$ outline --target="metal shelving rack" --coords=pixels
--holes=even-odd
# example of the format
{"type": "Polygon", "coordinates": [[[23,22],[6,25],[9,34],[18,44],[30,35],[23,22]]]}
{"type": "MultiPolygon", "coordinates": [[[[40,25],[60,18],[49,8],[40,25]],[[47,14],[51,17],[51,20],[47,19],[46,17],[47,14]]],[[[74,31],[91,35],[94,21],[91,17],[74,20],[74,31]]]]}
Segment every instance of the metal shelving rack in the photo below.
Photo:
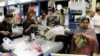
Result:
{"type": "Polygon", "coordinates": [[[69,13],[69,28],[73,30],[77,30],[75,29],[79,26],[79,22],[78,24],[76,16],[78,17],[83,16],[85,16],[86,7],[85,0],[76,0],[78,1],[74,0],[70,0],[68,5],[69,11],[68,15],[69,13]]]}

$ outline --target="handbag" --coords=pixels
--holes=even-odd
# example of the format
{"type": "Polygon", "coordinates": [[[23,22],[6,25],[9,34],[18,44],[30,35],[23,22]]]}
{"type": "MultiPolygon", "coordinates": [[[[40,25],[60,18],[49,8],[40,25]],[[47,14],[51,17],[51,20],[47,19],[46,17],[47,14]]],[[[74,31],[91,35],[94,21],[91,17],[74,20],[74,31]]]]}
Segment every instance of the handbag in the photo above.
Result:
{"type": "Polygon", "coordinates": [[[81,48],[85,46],[87,43],[87,39],[83,36],[81,35],[75,39],[75,44],[77,48],[81,48]]]}

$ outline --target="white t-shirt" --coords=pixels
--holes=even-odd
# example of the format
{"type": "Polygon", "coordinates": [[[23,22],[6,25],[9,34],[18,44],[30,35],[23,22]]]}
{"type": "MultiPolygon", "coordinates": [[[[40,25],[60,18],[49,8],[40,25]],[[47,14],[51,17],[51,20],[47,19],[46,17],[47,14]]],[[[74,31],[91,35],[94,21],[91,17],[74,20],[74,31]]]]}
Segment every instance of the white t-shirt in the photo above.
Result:
{"type": "Polygon", "coordinates": [[[85,17],[89,18],[90,22],[89,27],[94,29],[94,27],[93,18],[91,18],[88,16],[85,17]]]}
{"type": "Polygon", "coordinates": [[[46,30],[47,28],[47,22],[45,17],[44,21],[43,19],[40,25],[39,24],[39,29],[42,30],[46,30]]]}
{"type": "MultiPolygon", "coordinates": [[[[96,24],[100,25],[100,15],[96,14],[95,15],[93,19],[93,23],[96,24]]],[[[94,27],[96,33],[100,33],[100,27],[94,27]]]]}
{"type": "Polygon", "coordinates": [[[58,26],[56,27],[55,25],[55,27],[51,29],[45,34],[46,38],[46,39],[51,40],[49,39],[55,38],[56,35],[64,35],[64,27],[62,26],[58,26]]]}

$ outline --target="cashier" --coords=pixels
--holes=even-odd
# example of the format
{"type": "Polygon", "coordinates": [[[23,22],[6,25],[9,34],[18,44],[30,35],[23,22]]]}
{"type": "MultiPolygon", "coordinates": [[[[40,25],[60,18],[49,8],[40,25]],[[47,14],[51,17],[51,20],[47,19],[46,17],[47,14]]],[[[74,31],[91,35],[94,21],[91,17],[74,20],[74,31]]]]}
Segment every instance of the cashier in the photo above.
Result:
{"type": "Polygon", "coordinates": [[[28,36],[32,33],[34,33],[36,28],[37,28],[37,24],[35,20],[31,19],[33,18],[33,14],[29,13],[27,13],[27,17],[25,21],[23,23],[23,27],[24,31],[23,29],[23,35],[28,36]]]}
{"type": "Polygon", "coordinates": [[[13,17],[14,16],[10,14],[6,14],[5,17],[4,21],[0,23],[0,52],[6,52],[5,48],[4,50],[1,44],[3,43],[3,38],[6,37],[10,38],[14,37],[14,34],[12,32],[12,27],[10,23],[13,17]]]}

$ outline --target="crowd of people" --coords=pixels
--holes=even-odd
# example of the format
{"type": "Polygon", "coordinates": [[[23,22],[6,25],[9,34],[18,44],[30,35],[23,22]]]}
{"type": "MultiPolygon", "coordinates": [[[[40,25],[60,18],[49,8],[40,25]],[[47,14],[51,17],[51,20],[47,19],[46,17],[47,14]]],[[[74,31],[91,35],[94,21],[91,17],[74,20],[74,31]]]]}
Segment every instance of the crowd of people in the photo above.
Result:
{"type": "Polygon", "coordinates": [[[100,26],[99,22],[100,18],[100,8],[97,8],[95,13],[94,11],[89,9],[89,10],[86,11],[86,16],[81,18],[80,25],[74,34],[72,38],[71,47],[71,53],[80,54],[90,54],[90,56],[93,56],[94,53],[97,53],[95,54],[100,53],[100,46],[99,33],[100,33],[99,29],[100,27],[98,26],[100,26]]]}
{"type": "MultiPolygon", "coordinates": [[[[100,37],[99,39],[100,33],[100,8],[97,8],[96,12],[95,12],[92,10],[87,10],[86,12],[86,16],[82,17],[80,21],[80,25],[79,25],[74,33],[74,34],[72,38],[71,43],[70,53],[73,54],[90,54],[90,56],[93,56],[94,53],[99,53],[100,51],[100,37]]],[[[50,11],[49,9],[47,16],[45,12],[41,12],[41,16],[38,18],[35,16],[35,12],[30,13],[29,11],[26,15],[26,20],[23,22],[22,27],[23,25],[23,36],[30,36],[32,32],[33,33],[37,33],[42,30],[44,32],[43,36],[47,39],[45,40],[50,40],[54,39],[56,35],[65,35],[65,27],[64,25],[65,21],[63,21],[67,18],[65,18],[65,14],[63,10],[59,11],[60,10],[56,10],[55,13],[50,11]]],[[[1,51],[0,55],[5,56],[10,56],[9,52],[11,51],[5,50],[2,46],[4,36],[5,37],[9,37],[7,38],[13,39],[14,37],[14,35],[12,31],[11,21],[13,17],[13,15],[9,14],[7,14],[6,13],[5,18],[0,24],[0,53],[1,51]]]]}

